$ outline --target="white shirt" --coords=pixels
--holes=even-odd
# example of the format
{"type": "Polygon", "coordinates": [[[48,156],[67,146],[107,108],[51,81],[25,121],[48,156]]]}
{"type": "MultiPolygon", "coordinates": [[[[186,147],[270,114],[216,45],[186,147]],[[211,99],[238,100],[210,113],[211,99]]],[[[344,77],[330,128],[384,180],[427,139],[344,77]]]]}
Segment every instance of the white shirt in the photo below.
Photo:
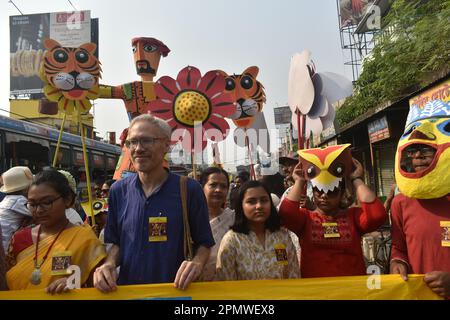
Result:
{"type": "Polygon", "coordinates": [[[217,255],[221,241],[224,235],[229,231],[235,220],[235,212],[229,208],[225,208],[222,213],[218,216],[210,220],[210,224],[215,243],[215,245],[210,248],[210,256],[203,269],[199,279],[201,281],[214,281],[216,274],[216,265],[217,255]]]}
{"type": "Polygon", "coordinates": [[[70,222],[71,223],[75,225],[84,225],[84,223],[80,216],[76,210],[72,208],[69,208],[65,210],[66,217],[70,222]]]}
{"type": "Polygon", "coordinates": [[[12,235],[16,232],[26,218],[33,216],[26,206],[27,200],[24,196],[20,195],[6,195],[4,199],[0,203],[0,222],[2,233],[2,244],[5,252],[7,252],[12,235]]]}

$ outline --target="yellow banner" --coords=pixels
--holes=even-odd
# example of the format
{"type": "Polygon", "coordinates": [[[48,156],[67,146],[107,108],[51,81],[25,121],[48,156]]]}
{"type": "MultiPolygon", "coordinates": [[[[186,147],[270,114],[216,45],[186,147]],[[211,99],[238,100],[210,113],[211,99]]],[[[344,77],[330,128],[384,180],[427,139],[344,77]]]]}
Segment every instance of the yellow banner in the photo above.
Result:
{"type": "Polygon", "coordinates": [[[175,299],[212,300],[393,300],[416,299],[436,300],[440,298],[427,287],[423,280],[423,275],[409,275],[408,281],[403,281],[399,275],[366,276],[321,278],[276,280],[205,282],[192,283],[187,290],[183,291],[174,288],[172,284],[133,285],[129,286],[119,286],[116,292],[104,294],[93,288],[72,290],[71,292],[53,296],[45,293],[44,290],[28,290],[0,292],[0,300],[108,300],[175,299]]]}

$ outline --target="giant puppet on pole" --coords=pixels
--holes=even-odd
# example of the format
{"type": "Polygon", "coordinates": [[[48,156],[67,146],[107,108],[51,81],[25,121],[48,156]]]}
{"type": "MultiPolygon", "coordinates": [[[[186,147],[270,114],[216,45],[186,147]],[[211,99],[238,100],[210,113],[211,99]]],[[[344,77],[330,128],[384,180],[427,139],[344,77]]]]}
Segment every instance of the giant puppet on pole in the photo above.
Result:
{"type": "Polygon", "coordinates": [[[192,66],[187,66],[180,71],[176,79],[166,76],[161,77],[155,84],[155,91],[157,98],[149,104],[145,111],[166,121],[173,128],[172,143],[181,142],[181,147],[191,155],[192,163],[195,177],[196,173],[195,154],[202,152],[205,148],[208,140],[219,142],[225,139],[229,131],[229,126],[225,118],[235,113],[235,105],[231,95],[225,89],[226,85],[225,78],[221,73],[215,70],[207,72],[202,76],[200,70],[192,66]]]}
{"type": "MultiPolygon", "coordinates": [[[[156,99],[154,78],[157,73],[161,56],[165,57],[169,54],[170,50],[164,43],[157,39],[148,37],[137,37],[132,39],[132,50],[137,74],[141,77],[141,81],[135,81],[115,86],[105,85],[100,85],[100,98],[111,99],[120,99],[124,102],[128,117],[130,121],[137,116],[147,112],[150,103],[156,99]]],[[[122,154],[117,165],[113,178],[117,180],[125,177],[130,173],[136,172],[133,167],[128,149],[124,145],[128,130],[127,128],[121,133],[122,154]]]]}
{"type": "MultiPolygon", "coordinates": [[[[40,71],[41,78],[44,82],[44,93],[49,100],[57,103],[59,110],[64,113],[56,150],[53,161],[53,166],[56,166],[57,159],[65,121],[67,115],[75,114],[80,128],[81,140],[83,149],[84,163],[86,175],[89,203],[92,203],[92,197],[90,185],[90,178],[85,140],[85,129],[81,120],[82,113],[88,113],[92,105],[90,100],[98,98],[99,94],[98,82],[101,75],[101,70],[100,63],[94,54],[97,47],[95,43],[87,43],[75,48],[63,47],[56,41],[52,39],[45,39],[44,46],[47,50],[44,56],[44,62],[40,71]]],[[[94,223],[92,206],[89,206],[89,213],[92,223],[94,223]]]]}
{"type": "MultiPolygon", "coordinates": [[[[235,110],[233,102],[229,95],[225,92],[225,84],[224,77],[217,71],[209,71],[202,77],[200,72],[197,68],[189,66],[181,70],[176,79],[166,76],[162,77],[154,82],[161,56],[166,57],[171,50],[162,42],[154,38],[142,37],[132,38],[132,47],[137,74],[141,76],[141,80],[116,86],[100,85],[100,98],[123,99],[130,120],[141,114],[150,113],[154,116],[166,120],[175,132],[175,143],[181,140],[183,149],[191,154],[193,167],[195,171],[195,154],[201,152],[206,146],[208,138],[214,142],[221,141],[227,136],[229,129],[228,124],[224,118],[230,116],[235,110]]],[[[128,149],[122,144],[122,154],[114,175],[114,179],[120,179],[135,171],[132,165],[128,149]]],[[[121,135],[122,142],[126,139],[127,129],[121,135]]]]}
{"type": "Polygon", "coordinates": [[[312,134],[319,134],[324,130],[332,126],[335,118],[335,111],[332,104],[352,94],[352,82],[339,74],[328,72],[316,72],[315,64],[311,59],[311,54],[307,49],[302,52],[294,54],[291,59],[288,86],[288,103],[292,113],[292,124],[298,133],[298,149],[300,150],[309,146],[309,142],[312,134]]]}
{"type": "Polygon", "coordinates": [[[256,79],[260,69],[256,66],[251,66],[246,69],[240,74],[234,74],[230,75],[222,71],[218,71],[225,77],[226,85],[226,90],[231,96],[235,104],[235,112],[228,116],[237,127],[233,133],[235,142],[238,146],[246,148],[250,164],[250,175],[252,179],[256,179],[254,164],[253,154],[259,146],[264,152],[269,153],[270,149],[270,140],[264,114],[262,111],[266,98],[264,86],[256,79]]]}

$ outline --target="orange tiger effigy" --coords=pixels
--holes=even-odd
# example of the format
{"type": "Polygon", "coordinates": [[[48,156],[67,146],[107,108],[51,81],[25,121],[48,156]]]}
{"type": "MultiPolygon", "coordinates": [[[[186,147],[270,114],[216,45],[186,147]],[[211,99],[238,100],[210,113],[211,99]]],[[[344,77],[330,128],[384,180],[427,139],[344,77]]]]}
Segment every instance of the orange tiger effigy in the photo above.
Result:
{"type": "Polygon", "coordinates": [[[58,109],[71,115],[75,109],[81,112],[87,112],[91,107],[90,100],[98,98],[99,94],[98,82],[101,77],[101,70],[100,63],[94,55],[96,48],[96,44],[92,43],[87,43],[75,48],[62,47],[58,42],[52,39],[45,39],[44,46],[47,50],[44,56],[44,62],[41,71],[41,79],[45,82],[44,92],[48,99],[58,103],[58,109]]]}
{"type": "Polygon", "coordinates": [[[230,116],[236,126],[240,128],[251,128],[258,113],[262,111],[263,105],[267,99],[264,91],[264,87],[260,82],[256,80],[259,70],[256,66],[248,67],[242,74],[236,75],[237,74],[229,75],[222,71],[221,72],[226,78],[226,91],[232,94],[236,103],[236,112],[230,116]]]}

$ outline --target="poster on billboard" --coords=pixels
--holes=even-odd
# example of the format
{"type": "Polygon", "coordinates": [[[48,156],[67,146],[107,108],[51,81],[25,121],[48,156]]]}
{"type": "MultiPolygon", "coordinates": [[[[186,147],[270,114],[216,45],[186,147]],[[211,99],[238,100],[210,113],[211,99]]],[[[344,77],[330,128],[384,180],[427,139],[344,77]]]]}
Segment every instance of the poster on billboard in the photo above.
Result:
{"type": "Polygon", "coordinates": [[[90,42],[99,37],[91,34],[91,24],[90,11],[78,11],[74,12],[63,12],[10,16],[10,95],[35,94],[41,93],[43,85],[39,77],[39,72],[44,54],[45,49],[43,43],[45,38],[52,38],[59,42],[61,45],[69,47],[76,47],[84,43],[90,42]]]}
{"type": "Polygon", "coordinates": [[[273,108],[274,112],[274,117],[275,125],[285,124],[289,124],[291,121],[292,113],[289,106],[282,106],[284,107],[279,107],[273,108]]]}
{"type": "Polygon", "coordinates": [[[91,41],[91,26],[90,11],[79,11],[75,12],[66,12],[50,13],[50,37],[66,47],[77,47],[83,44],[91,41]]]}
{"type": "Polygon", "coordinates": [[[340,25],[340,28],[342,28],[354,25],[357,26],[364,16],[367,10],[371,7],[375,0],[339,0],[340,25]]]}

